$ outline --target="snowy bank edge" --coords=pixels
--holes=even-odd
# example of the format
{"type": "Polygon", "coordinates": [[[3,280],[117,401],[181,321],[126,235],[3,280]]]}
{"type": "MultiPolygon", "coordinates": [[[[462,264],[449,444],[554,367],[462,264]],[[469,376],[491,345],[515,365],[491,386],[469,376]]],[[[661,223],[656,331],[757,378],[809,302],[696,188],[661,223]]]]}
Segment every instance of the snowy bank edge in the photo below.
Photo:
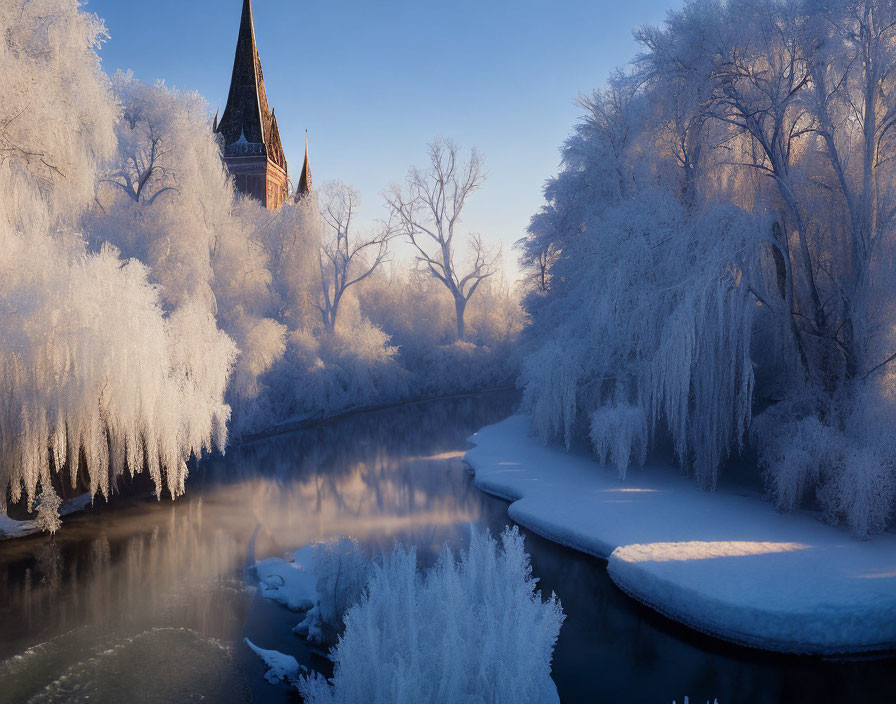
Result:
{"type": "MultiPolygon", "coordinates": [[[[700,633],[740,646],[794,655],[817,656],[844,656],[879,653],[883,655],[896,649],[896,638],[874,644],[858,644],[841,647],[826,647],[820,644],[811,647],[804,642],[796,640],[763,638],[736,628],[728,628],[719,622],[699,617],[709,609],[699,610],[676,609],[656,600],[649,599],[636,587],[638,575],[634,570],[628,572],[618,567],[625,562],[612,557],[608,562],[608,572],[615,585],[629,597],[665,617],[700,633]]],[[[659,587],[676,596],[676,602],[691,594],[672,581],[664,580],[655,584],[659,587]]],[[[766,616],[771,618],[782,617],[779,613],[769,611],[766,616]]],[[[748,621],[751,617],[747,614],[741,621],[748,621]]],[[[812,614],[803,617],[812,621],[812,614]]],[[[704,598],[704,594],[697,594],[700,598],[704,598]]]]}
{"type": "Polygon", "coordinates": [[[705,594],[619,557],[613,553],[626,545],[617,545],[577,529],[567,514],[546,514],[542,504],[527,495],[521,484],[526,481],[538,481],[538,471],[525,462],[533,456],[526,453],[526,445],[552,454],[551,460],[562,464],[575,462],[566,453],[546,447],[530,436],[528,422],[524,416],[511,416],[503,421],[483,428],[467,439],[474,447],[464,454],[476,486],[484,492],[510,502],[507,513],[511,519],[542,537],[564,546],[607,561],[607,569],[612,580],[626,595],[662,615],[701,633],[743,646],[769,651],[806,655],[847,655],[896,651],[896,596],[891,602],[864,609],[860,616],[851,615],[854,620],[874,619],[879,638],[842,638],[835,642],[819,638],[796,639],[783,634],[796,631],[803,634],[818,630],[819,614],[812,612],[783,612],[773,609],[744,608],[734,600],[713,599],[732,619],[729,625],[709,615],[705,594]],[[778,629],[780,637],[770,636],[749,628],[758,615],[765,623],[786,621],[786,627],[778,629]],[[501,452],[508,447],[508,433],[512,439],[515,460],[523,455],[524,461],[509,461],[501,452]],[[519,470],[507,471],[506,465],[521,466],[519,470]],[[664,601],[651,596],[663,593],[664,601]]]}

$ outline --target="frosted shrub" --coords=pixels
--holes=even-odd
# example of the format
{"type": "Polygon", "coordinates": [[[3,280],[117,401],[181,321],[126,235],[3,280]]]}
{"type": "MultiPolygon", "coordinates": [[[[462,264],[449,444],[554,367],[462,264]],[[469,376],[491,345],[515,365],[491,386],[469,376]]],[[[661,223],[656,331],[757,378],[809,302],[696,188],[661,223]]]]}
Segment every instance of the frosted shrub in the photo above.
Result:
{"type": "Polygon", "coordinates": [[[264,428],[288,418],[299,419],[329,415],[360,406],[378,405],[398,401],[410,395],[409,374],[397,363],[396,348],[389,345],[389,337],[364,319],[355,325],[330,333],[314,334],[304,330],[296,331],[289,335],[282,358],[265,374],[258,377],[258,387],[252,401],[247,403],[245,394],[234,399],[241,409],[234,423],[234,432],[238,434],[264,428]]]}
{"type": "Polygon", "coordinates": [[[548,340],[524,360],[521,380],[524,384],[523,407],[529,412],[535,432],[544,440],[560,436],[566,447],[570,446],[579,416],[579,384],[584,373],[581,357],[581,345],[565,344],[556,340],[548,340]]]}
{"type": "Polygon", "coordinates": [[[896,463],[891,456],[883,456],[877,447],[868,447],[850,438],[843,438],[844,442],[833,452],[832,472],[819,489],[819,500],[831,522],[844,521],[858,538],[867,538],[886,529],[896,497],[896,463]]]}
{"type": "Polygon", "coordinates": [[[59,511],[62,501],[53,488],[49,483],[42,491],[38,499],[37,513],[36,522],[39,530],[48,532],[52,534],[56,532],[62,525],[59,511]]]}
{"type": "Polygon", "coordinates": [[[232,390],[238,399],[255,399],[262,389],[258,378],[266,373],[282,358],[286,348],[287,327],[269,318],[256,318],[246,315],[241,315],[232,326],[236,331],[241,344],[239,357],[234,371],[232,390]]]}
{"type": "Polygon", "coordinates": [[[317,580],[317,602],[304,619],[294,630],[298,633],[306,635],[308,639],[320,643],[331,640],[342,627],[345,613],[360,600],[372,567],[371,561],[362,551],[357,541],[349,538],[315,544],[313,548],[313,562],[317,580]]]}
{"type": "Polygon", "coordinates": [[[612,407],[605,406],[594,412],[591,417],[590,437],[594,451],[601,462],[612,463],[617,468],[620,478],[624,478],[629,464],[635,462],[642,466],[646,459],[648,443],[648,429],[647,420],[642,409],[623,403],[612,407]]]}
{"type": "Polygon", "coordinates": [[[465,341],[456,341],[449,345],[441,345],[425,349],[418,359],[414,360],[413,368],[417,371],[418,385],[423,395],[440,395],[492,389],[512,383],[513,377],[510,372],[513,368],[505,350],[500,351],[465,341]]]}
{"type": "Polygon", "coordinates": [[[511,293],[494,278],[485,280],[470,300],[466,311],[465,342],[456,343],[456,315],[451,297],[443,285],[426,272],[396,268],[389,276],[378,272],[358,287],[360,313],[389,335],[391,345],[398,348],[396,360],[407,370],[412,381],[411,394],[415,397],[462,393],[511,385],[518,371],[518,358],[515,352],[515,343],[522,327],[522,315],[517,297],[511,293]]]}
{"type": "Polygon", "coordinates": [[[299,689],[308,702],[367,702],[403,704],[422,702],[442,703],[475,701],[514,704],[560,701],[549,673],[552,653],[564,616],[556,596],[543,603],[536,590],[522,536],[515,527],[504,531],[500,544],[487,534],[472,534],[469,549],[457,561],[446,547],[435,567],[424,575],[418,574],[415,551],[397,547],[382,565],[375,565],[365,595],[346,615],[346,630],[332,654],[336,663],[332,685],[319,675],[300,679],[299,689]]]}
{"type": "Polygon", "coordinates": [[[882,432],[882,428],[893,427],[894,415],[892,400],[880,395],[874,388],[858,386],[840,395],[835,403],[801,397],[786,400],[757,417],[754,430],[760,453],[760,465],[774,501],[781,510],[792,510],[813,492],[828,521],[847,524],[857,537],[866,538],[885,529],[896,500],[896,462],[891,432],[882,432]]]}
{"type": "Polygon", "coordinates": [[[814,405],[808,398],[787,400],[767,410],[756,418],[753,424],[752,431],[759,450],[759,462],[770,492],[778,508],[782,510],[790,510],[800,505],[804,498],[813,491],[821,475],[824,463],[828,462],[832,442],[837,440],[835,433],[818,418],[814,411],[814,405]]]}

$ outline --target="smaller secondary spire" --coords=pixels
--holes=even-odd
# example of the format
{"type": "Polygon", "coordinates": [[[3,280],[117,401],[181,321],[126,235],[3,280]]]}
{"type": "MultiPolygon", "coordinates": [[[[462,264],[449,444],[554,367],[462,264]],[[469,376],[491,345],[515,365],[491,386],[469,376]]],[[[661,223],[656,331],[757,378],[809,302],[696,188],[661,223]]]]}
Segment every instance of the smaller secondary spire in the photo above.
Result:
{"type": "Polygon", "coordinates": [[[312,191],[312,180],[309,157],[308,134],[308,130],[306,129],[305,157],[296,192],[296,201],[300,200],[312,191]]]}

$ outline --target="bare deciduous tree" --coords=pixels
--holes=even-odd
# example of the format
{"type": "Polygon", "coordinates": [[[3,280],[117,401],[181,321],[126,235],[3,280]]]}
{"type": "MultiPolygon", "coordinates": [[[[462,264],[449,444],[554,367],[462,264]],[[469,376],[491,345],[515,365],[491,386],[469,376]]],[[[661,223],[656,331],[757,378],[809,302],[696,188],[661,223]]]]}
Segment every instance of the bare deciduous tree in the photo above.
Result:
{"type": "Polygon", "coordinates": [[[466,274],[458,273],[455,261],[455,237],[462,211],[470,195],[480,187],[484,179],[482,156],[473,148],[466,163],[461,163],[459,147],[454,141],[438,139],[429,145],[430,164],[426,169],[411,168],[403,186],[393,185],[386,196],[387,204],[401,231],[416,251],[418,261],[424,264],[430,273],[447,287],[455,302],[458,340],[464,340],[464,314],[467,304],[481,282],[493,274],[498,255],[488,250],[479,234],[470,234],[471,264],[466,274]]]}
{"type": "Polygon", "coordinates": [[[339,181],[325,183],[321,192],[323,201],[321,215],[329,230],[329,237],[323,237],[319,251],[322,298],[318,307],[327,330],[332,332],[335,328],[340,303],[347,289],[368,277],[386,260],[389,240],[393,234],[391,223],[382,223],[379,228],[369,235],[356,237],[352,235],[352,222],[360,202],[360,195],[356,190],[339,181]]]}

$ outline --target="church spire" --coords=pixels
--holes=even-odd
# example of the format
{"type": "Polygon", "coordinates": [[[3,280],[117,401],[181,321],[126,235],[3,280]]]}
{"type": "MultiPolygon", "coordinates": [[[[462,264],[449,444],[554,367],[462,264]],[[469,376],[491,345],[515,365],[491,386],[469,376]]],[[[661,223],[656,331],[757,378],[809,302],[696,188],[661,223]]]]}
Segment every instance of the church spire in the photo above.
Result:
{"type": "Polygon", "coordinates": [[[235,54],[231,84],[226,107],[215,131],[223,135],[225,156],[265,156],[285,171],[286,164],[275,119],[268,105],[262,69],[256,41],[251,0],[243,0],[242,13],[235,54]]]}
{"type": "Polygon", "coordinates": [[[296,191],[296,202],[312,191],[312,179],[310,167],[308,140],[308,135],[306,129],[306,138],[304,162],[296,191]]]}

